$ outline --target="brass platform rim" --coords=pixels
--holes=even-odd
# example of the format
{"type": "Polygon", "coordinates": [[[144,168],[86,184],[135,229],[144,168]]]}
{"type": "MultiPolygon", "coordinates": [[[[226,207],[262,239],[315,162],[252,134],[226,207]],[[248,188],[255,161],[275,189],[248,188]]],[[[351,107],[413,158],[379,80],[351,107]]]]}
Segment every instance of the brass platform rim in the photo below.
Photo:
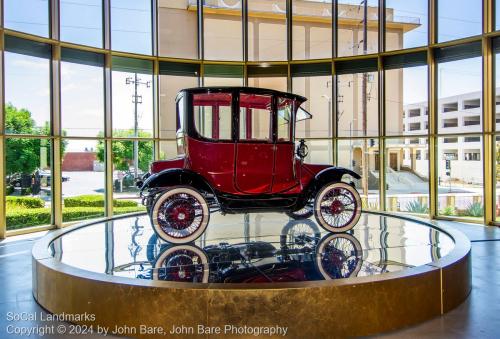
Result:
{"type": "Polygon", "coordinates": [[[319,288],[330,286],[340,286],[366,284],[415,276],[434,269],[444,269],[463,259],[470,254],[471,246],[470,240],[462,233],[453,228],[446,225],[437,225],[431,221],[419,217],[398,215],[393,213],[383,212],[363,211],[362,213],[385,216],[409,221],[435,229],[451,237],[454,243],[454,248],[445,256],[437,260],[421,265],[407,268],[397,272],[389,272],[377,275],[318,281],[275,283],[191,283],[149,280],[115,276],[102,273],[92,272],[60,262],[49,253],[49,245],[58,238],[76,230],[99,223],[145,215],[145,213],[135,213],[109,218],[102,218],[88,222],[81,223],[61,229],[51,231],[35,243],[32,250],[32,259],[49,269],[75,277],[99,282],[114,283],[132,286],[200,290],[273,290],[319,288]]]}

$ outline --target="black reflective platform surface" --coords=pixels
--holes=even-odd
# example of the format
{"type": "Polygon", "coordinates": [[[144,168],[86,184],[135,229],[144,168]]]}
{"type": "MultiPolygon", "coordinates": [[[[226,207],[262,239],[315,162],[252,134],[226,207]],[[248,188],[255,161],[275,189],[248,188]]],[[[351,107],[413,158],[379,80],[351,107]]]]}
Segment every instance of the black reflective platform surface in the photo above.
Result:
{"type": "Polygon", "coordinates": [[[446,234],[426,225],[393,217],[364,213],[355,228],[347,233],[334,234],[323,231],[312,218],[298,221],[289,219],[285,214],[221,215],[217,213],[212,215],[207,231],[200,239],[190,245],[173,245],[162,241],[153,233],[148,216],[129,217],[82,227],[63,235],[52,242],[50,249],[53,256],[65,264],[89,271],[132,278],[190,282],[223,283],[291,282],[313,280],[336,279],[381,274],[430,263],[448,254],[454,248],[453,240],[446,234]]]}

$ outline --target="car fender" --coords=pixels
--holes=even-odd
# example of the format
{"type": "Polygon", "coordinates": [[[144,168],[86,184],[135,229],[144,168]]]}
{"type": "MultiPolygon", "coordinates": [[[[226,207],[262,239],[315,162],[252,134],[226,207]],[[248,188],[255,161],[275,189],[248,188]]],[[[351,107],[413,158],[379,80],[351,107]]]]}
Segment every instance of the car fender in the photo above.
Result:
{"type": "Polygon", "coordinates": [[[193,171],[186,169],[167,169],[160,172],[150,175],[144,182],[140,190],[141,194],[145,189],[150,189],[175,186],[180,185],[186,185],[191,186],[199,190],[204,190],[214,194],[214,190],[205,178],[199,174],[193,171]]]}
{"type": "Polygon", "coordinates": [[[328,167],[318,172],[304,190],[296,206],[303,207],[308,200],[315,196],[318,191],[325,185],[332,182],[341,182],[344,175],[351,175],[354,179],[359,179],[362,177],[354,171],[341,167],[335,167],[331,166],[333,167],[328,167]]]}
{"type": "Polygon", "coordinates": [[[322,170],[315,175],[314,179],[318,186],[322,186],[329,182],[341,182],[344,175],[349,175],[356,179],[360,179],[362,177],[355,172],[349,169],[341,167],[329,167],[322,170]]]}

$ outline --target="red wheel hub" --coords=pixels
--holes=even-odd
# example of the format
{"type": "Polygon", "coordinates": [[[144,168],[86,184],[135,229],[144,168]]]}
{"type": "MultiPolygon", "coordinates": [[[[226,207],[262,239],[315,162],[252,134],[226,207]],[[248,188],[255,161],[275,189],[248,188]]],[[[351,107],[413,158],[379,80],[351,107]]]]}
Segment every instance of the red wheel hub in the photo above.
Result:
{"type": "Polygon", "coordinates": [[[343,203],[340,201],[335,199],[332,203],[330,207],[330,209],[331,213],[336,215],[341,213],[343,212],[345,208],[343,203]]]}
{"type": "Polygon", "coordinates": [[[181,201],[179,202],[174,202],[169,206],[167,208],[166,214],[169,221],[174,228],[179,229],[184,229],[190,226],[194,220],[195,212],[193,208],[190,204],[186,202],[181,201]]]}

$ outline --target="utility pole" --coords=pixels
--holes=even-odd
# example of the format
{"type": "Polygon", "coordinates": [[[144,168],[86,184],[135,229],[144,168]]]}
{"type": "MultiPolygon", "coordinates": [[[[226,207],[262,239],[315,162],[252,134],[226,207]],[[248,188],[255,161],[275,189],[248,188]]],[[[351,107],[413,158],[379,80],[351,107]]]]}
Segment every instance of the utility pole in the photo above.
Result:
{"type": "MultiPolygon", "coordinates": [[[[364,139],[363,140],[362,170],[362,187],[367,199],[367,205],[368,203],[368,165],[368,146],[366,137],[367,133],[367,73],[363,73],[362,76],[362,127],[364,139]]],[[[367,54],[367,39],[368,29],[367,25],[368,23],[368,0],[363,0],[364,7],[363,8],[363,54],[367,54]]]]}
{"type": "MultiPolygon", "coordinates": [[[[130,77],[126,78],[126,85],[133,84],[134,86],[134,93],[132,96],[132,101],[134,104],[134,138],[137,138],[138,138],[138,104],[142,104],[142,95],[138,95],[138,89],[139,85],[145,85],[148,89],[151,85],[151,81],[142,82],[137,73],[135,73],[134,78],[130,77]]],[[[138,140],[136,139],[133,142],[134,179],[138,177],[139,159],[139,147],[138,140]]]]}

